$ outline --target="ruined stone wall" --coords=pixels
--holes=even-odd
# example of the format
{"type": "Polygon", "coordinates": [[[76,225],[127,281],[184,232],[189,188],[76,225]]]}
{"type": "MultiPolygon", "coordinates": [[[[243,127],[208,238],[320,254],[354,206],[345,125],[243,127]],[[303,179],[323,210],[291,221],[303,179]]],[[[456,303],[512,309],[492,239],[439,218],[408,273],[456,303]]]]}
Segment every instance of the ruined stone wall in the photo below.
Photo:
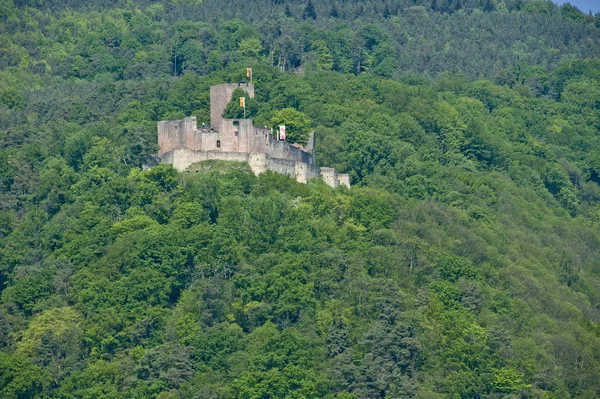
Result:
{"type": "Polygon", "coordinates": [[[219,151],[219,147],[217,147],[217,143],[220,139],[219,133],[217,132],[205,131],[204,129],[200,131],[197,131],[197,133],[201,138],[202,147],[202,151],[219,151]]]}
{"type": "MultiPolygon", "coordinates": [[[[271,157],[264,153],[227,152],[219,151],[195,151],[185,148],[179,148],[171,151],[160,156],[161,162],[167,164],[172,164],[178,171],[183,171],[195,163],[211,160],[219,160],[239,162],[247,162],[254,174],[258,175],[268,170],[283,174],[287,174],[302,183],[306,183],[309,179],[322,177],[325,182],[332,187],[336,188],[339,184],[343,184],[344,177],[340,183],[336,170],[333,168],[323,168],[319,169],[316,165],[301,162],[271,157]]],[[[340,177],[345,176],[349,175],[340,175],[340,177]]]]}
{"type": "Polygon", "coordinates": [[[250,146],[251,137],[253,136],[253,127],[252,120],[248,119],[222,119],[221,126],[219,133],[219,139],[221,143],[220,151],[231,152],[252,152],[250,146]]]}
{"type": "Polygon", "coordinates": [[[288,175],[294,177],[296,176],[296,162],[289,160],[270,157],[267,157],[267,169],[275,172],[288,175]]]}
{"type": "Polygon", "coordinates": [[[210,127],[216,130],[220,130],[222,115],[228,103],[231,101],[233,92],[236,88],[240,87],[247,91],[250,97],[254,98],[254,84],[243,83],[239,84],[223,84],[210,87],[210,106],[211,120],[210,127]]]}
{"type": "Polygon", "coordinates": [[[320,168],[314,164],[309,164],[307,167],[307,178],[309,179],[320,178],[320,168]]]}
{"type": "Polygon", "coordinates": [[[157,123],[158,133],[159,155],[169,152],[173,150],[182,146],[182,142],[181,121],[175,120],[177,121],[161,121],[157,123]]]}
{"type": "Polygon", "coordinates": [[[270,153],[270,148],[272,140],[272,136],[269,129],[262,127],[254,127],[252,132],[249,136],[249,152],[253,152],[270,153]]]}
{"type": "Polygon", "coordinates": [[[252,170],[255,175],[259,175],[267,170],[267,155],[263,153],[250,153],[248,158],[248,162],[252,170]]]}
{"type": "Polygon", "coordinates": [[[309,165],[302,163],[297,163],[299,162],[295,163],[295,172],[294,170],[296,180],[301,183],[307,183],[308,179],[308,169],[309,165]]]}
{"type": "Polygon", "coordinates": [[[203,149],[202,144],[203,136],[199,130],[197,130],[197,122],[196,117],[189,117],[181,120],[167,121],[161,121],[157,123],[158,133],[159,154],[162,154],[178,148],[186,148],[199,151],[203,149]]]}
{"type": "Polygon", "coordinates": [[[311,132],[307,141],[307,145],[301,145],[296,143],[292,144],[291,145],[298,148],[303,151],[308,153],[314,156],[316,139],[315,141],[315,132],[311,132]]]}
{"type": "Polygon", "coordinates": [[[187,117],[180,121],[182,140],[183,147],[188,148],[192,150],[202,150],[201,136],[196,134],[197,126],[197,122],[196,117],[192,116],[193,117],[187,117]]]}
{"type": "MultiPolygon", "coordinates": [[[[169,155],[170,161],[174,168],[180,171],[184,170],[189,166],[194,163],[203,161],[207,159],[207,153],[205,152],[194,151],[183,148],[173,150],[169,155]]],[[[165,157],[163,157],[163,163],[167,162],[166,161],[165,157]]]]}
{"type": "Polygon", "coordinates": [[[254,128],[253,127],[253,123],[251,119],[239,119],[235,121],[237,121],[238,125],[238,151],[243,152],[248,152],[248,153],[252,152],[250,146],[250,142],[253,135],[254,128]]]}
{"type": "Polygon", "coordinates": [[[267,169],[282,174],[286,174],[295,178],[298,182],[305,183],[310,179],[319,177],[320,175],[319,168],[313,165],[302,162],[296,162],[292,160],[280,159],[282,158],[267,157],[267,169]]]}
{"type": "Polygon", "coordinates": [[[195,163],[210,160],[219,160],[241,162],[249,162],[249,154],[245,153],[228,152],[206,151],[207,152],[194,151],[185,148],[181,149],[176,149],[168,153],[161,155],[161,162],[167,164],[172,164],[174,168],[180,171],[183,171],[191,165],[195,163]]]}
{"type": "Polygon", "coordinates": [[[291,145],[284,141],[272,140],[270,146],[269,154],[271,157],[284,159],[289,160],[296,162],[302,162],[310,164],[314,164],[314,159],[310,154],[303,151],[296,147],[291,145]]]}
{"type": "Polygon", "coordinates": [[[325,183],[334,188],[337,188],[339,184],[337,172],[335,168],[331,168],[324,167],[320,168],[321,176],[325,183]]]}
{"type": "Polygon", "coordinates": [[[226,119],[222,121],[220,131],[219,130],[220,150],[218,151],[229,152],[239,152],[238,134],[235,133],[238,132],[238,126],[234,125],[234,120],[226,119]]]}
{"type": "Polygon", "coordinates": [[[348,174],[338,174],[338,179],[339,185],[343,185],[348,188],[352,187],[350,185],[350,178],[348,174]]]}

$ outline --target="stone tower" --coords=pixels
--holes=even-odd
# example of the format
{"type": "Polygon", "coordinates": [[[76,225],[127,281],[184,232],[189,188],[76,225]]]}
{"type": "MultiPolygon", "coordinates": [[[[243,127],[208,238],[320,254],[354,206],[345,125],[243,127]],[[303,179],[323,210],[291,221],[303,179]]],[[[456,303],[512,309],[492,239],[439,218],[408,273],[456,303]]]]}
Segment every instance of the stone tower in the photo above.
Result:
{"type": "Polygon", "coordinates": [[[211,128],[216,131],[220,131],[220,128],[222,120],[222,115],[227,105],[232,99],[233,92],[239,87],[245,90],[249,94],[250,98],[254,98],[254,85],[247,83],[239,83],[235,84],[223,84],[210,87],[210,100],[211,128]]]}

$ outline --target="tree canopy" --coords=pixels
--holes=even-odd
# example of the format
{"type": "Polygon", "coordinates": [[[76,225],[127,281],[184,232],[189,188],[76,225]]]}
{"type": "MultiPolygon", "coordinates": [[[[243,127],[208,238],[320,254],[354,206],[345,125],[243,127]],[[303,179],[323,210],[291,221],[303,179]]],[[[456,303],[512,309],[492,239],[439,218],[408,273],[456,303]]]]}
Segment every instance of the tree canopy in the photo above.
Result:
{"type": "Polygon", "coordinates": [[[308,2],[252,1],[8,1],[0,2],[0,332],[0,398],[488,398],[594,398],[600,390],[600,229],[600,73],[598,17],[543,1],[348,1],[341,3],[311,0],[317,18],[303,18],[308,2]],[[208,123],[210,85],[240,81],[247,67],[253,67],[256,98],[237,91],[225,113],[239,118],[239,96],[247,97],[247,114],[263,125],[286,124],[289,139],[300,142],[315,130],[317,164],[330,165],[351,176],[353,187],[332,189],[317,179],[301,184],[286,176],[268,172],[255,177],[244,164],[200,164],[194,172],[179,173],[169,165],[149,166],[158,148],[156,122],[193,115],[208,123]]]}

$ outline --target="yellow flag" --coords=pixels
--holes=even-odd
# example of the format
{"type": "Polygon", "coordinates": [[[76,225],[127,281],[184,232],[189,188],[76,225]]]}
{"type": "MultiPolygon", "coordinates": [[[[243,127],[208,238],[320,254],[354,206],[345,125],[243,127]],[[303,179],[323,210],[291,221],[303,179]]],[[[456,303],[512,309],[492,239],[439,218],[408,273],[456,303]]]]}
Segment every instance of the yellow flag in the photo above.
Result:
{"type": "Polygon", "coordinates": [[[246,73],[248,78],[251,78],[252,76],[252,68],[246,68],[246,73]]]}
{"type": "Polygon", "coordinates": [[[240,97],[240,107],[245,108],[245,97],[240,97]]]}

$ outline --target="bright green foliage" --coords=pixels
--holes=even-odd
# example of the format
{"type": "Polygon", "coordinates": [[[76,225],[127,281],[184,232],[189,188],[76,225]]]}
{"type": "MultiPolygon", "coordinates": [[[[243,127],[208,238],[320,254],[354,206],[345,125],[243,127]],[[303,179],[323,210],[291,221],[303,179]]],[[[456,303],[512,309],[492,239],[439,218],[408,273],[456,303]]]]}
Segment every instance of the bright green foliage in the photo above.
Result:
{"type": "Polygon", "coordinates": [[[239,44],[239,49],[242,55],[249,57],[258,57],[262,49],[261,41],[257,38],[248,38],[242,40],[239,44]]]}
{"type": "Polygon", "coordinates": [[[255,98],[251,98],[247,92],[242,88],[237,87],[233,92],[231,100],[226,107],[223,113],[223,118],[235,119],[239,119],[244,118],[244,115],[248,118],[253,119],[255,118],[259,111],[259,106],[257,101],[255,98]],[[240,105],[240,98],[245,97],[246,112],[244,113],[244,109],[240,105]]]}
{"type": "Polygon", "coordinates": [[[48,382],[46,381],[47,377],[41,367],[36,366],[25,356],[21,354],[14,354],[10,355],[0,351],[0,368],[3,372],[0,376],[0,393],[3,398],[12,399],[31,398],[42,392],[44,387],[48,382]]]}
{"type": "Polygon", "coordinates": [[[198,5],[202,3],[202,0],[172,0],[173,4],[178,5],[198,5]]]}
{"type": "Polygon", "coordinates": [[[285,125],[286,129],[286,142],[305,144],[308,140],[310,124],[310,120],[304,113],[292,108],[283,108],[272,115],[271,124],[276,130],[281,125],[285,125]]]}
{"type": "Polygon", "coordinates": [[[331,70],[333,66],[333,58],[330,51],[327,46],[326,42],[323,40],[318,40],[313,42],[312,46],[317,55],[317,59],[316,61],[318,70],[322,70],[327,71],[331,70]]]}
{"type": "Polygon", "coordinates": [[[537,1],[433,1],[418,7],[412,1],[348,0],[336,8],[330,1],[312,0],[314,15],[302,15],[308,3],[244,1],[224,10],[222,2],[165,1],[143,7],[130,2],[60,2],[48,1],[0,1],[0,306],[0,398],[594,398],[600,390],[600,327],[597,307],[600,302],[600,183],[599,98],[598,19],[566,6],[537,1]],[[249,65],[254,69],[256,100],[237,90],[225,116],[240,118],[239,96],[247,96],[247,115],[261,125],[286,124],[289,141],[301,142],[315,129],[317,162],[350,174],[354,187],[331,189],[318,179],[302,184],[272,171],[255,177],[244,164],[200,163],[181,174],[167,164],[154,165],[157,121],[196,115],[201,123],[209,120],[209,87],[214,84],[240,81],[249,65]]]}
{"type": "Polygon", "coordinates": [[[30,354],[42,344],[42,339],[46,333],[50,333],[58,338],[60,338],[72,328],[77,328],[81,318],[73,308],[54,308],[46,311],[33,318],[28,328],[23,333],[18,342],[17,347],[20,352],[30,354]]]}
{"type": "Polygon", "coordinates": [[[504,368],[494,371],[492,385],[497,391],[509,393],[526,388],[532,387],[528,385],[523,382],[524,374],[517,371],[517,370],[510,368],[504,368]]]}

